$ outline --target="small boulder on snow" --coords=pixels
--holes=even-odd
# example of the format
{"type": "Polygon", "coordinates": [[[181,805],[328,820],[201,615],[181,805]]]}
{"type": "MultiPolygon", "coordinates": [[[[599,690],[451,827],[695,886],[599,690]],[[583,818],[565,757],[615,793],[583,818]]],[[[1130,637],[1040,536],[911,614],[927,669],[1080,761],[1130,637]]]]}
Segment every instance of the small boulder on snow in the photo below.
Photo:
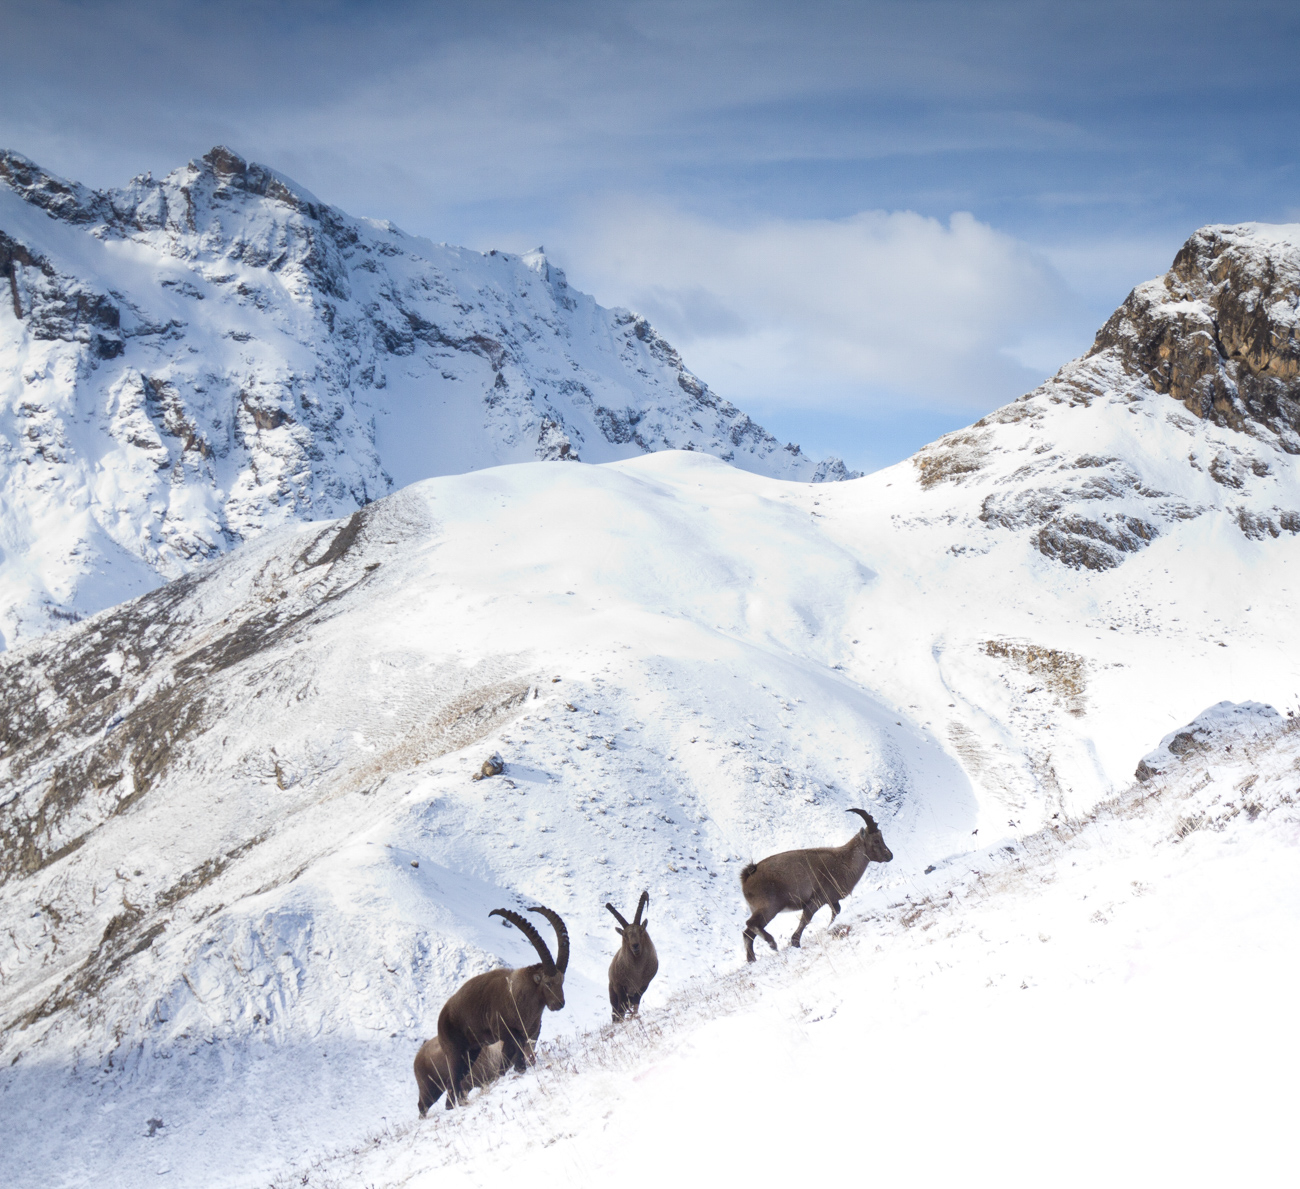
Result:
{"type": "Polygon", "coordinates": [[[504,762],[499,753],[493,753],[482,765],[480,771],[473,776],[472,780],[477,781],[499,775],[504,771],[504,762]]]}

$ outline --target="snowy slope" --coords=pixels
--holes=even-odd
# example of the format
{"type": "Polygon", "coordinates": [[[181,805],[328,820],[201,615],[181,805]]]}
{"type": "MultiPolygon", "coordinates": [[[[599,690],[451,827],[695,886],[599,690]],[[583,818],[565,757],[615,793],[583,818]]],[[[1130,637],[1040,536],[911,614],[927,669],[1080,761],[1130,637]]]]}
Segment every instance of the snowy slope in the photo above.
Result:
{"type": "MultiPolygon", "coordinates": [[[[1287,525],[1300,498],[1283,358],[1231,354],[1232,270],[1286,279],[1287,232],[1254,228],[1199,232],[1201,270],[1137,290],[1089,355],[1029,396],[895,468],[849,483],[808,486],[743,472],[698,452],[665,452],[591,468],[530,463],[423,481],[337,522],[281,526],[182,580],[0,657],[0,922],[0,1101],[30,1122],[10,1167],[18,1184],[104,1182],[245,1185],[411,1117],[410,1061],[445,996],[470,972],[530,958],[517,933],[488,926],[489,908],[543,902],[564,913],[575,939],[565,1012],[546,1018],[544,1037],[571,1037],[605,1019],[604,970],[616,940],[602,904],[648,890],[661,972],[646,1005],[659,1010],[678,992],[740,1014],[716,1044],[762,1020],[791,1019],[786,960],[762,953],[758,977],[777,1005],[765,1017],[741,986],[739,865],[776,849],[848,838],[848,805],[870,806],[897,858],[870,871],[851,901],[851,921],[963,885],[964,871],[1078,823],[1129,788],[1153,743],[1219,702],[1295,705],[1300,666],[1292,589],[1300,539],[1287,525]],[[1159,338],[1166,316],[1207,321],[1226,351],[1181,394],[1158,368],[1205,333],[1159,338]],[[470,774],[499,749],[505,776],[472,784],[470,774]]],[[[921,1027],[904,1002],[922,964],[948,963],[953,988],[994,977],[976,922],[939,955],[902,949],[878,980],[843,986],[846,1021],[893,1011],[901,1044],[921,1027]]],[[[1039,884],[1007,882],[1015,954],[1040,945],[1023,915],[1039,884]]],[[[1056,969],[1094,960],[1118,979],[1120,951],[1091,950],[1073,922],[1056,969]]],[[[1083,876],[1101,886],[1109,860],[1156,837],[1141,833],[1094,846],[1083,876]]],[[[1289,862],[1296,833],[1279,798],[1267,862],[1289,862]]],[[[1244,846],[1218,882],[1243,888],[1224,922],[1254,895],[1244,846]]],[[[512,1111],[528,1077],[485,1094],[483,1111],[512,1111]]],[[[1262,307],[1274,343],[1290,309],[1277,289],[1262,307]]],[[[439,1162],[416,1132],[407,1175],[439,1162]]],[[[1274,712],[1249,711],[1250,724],[1291,741],[1274,712]]],[[[1192,896],[1192,865],[1171,874],[1174,904],[1192,896]]],[[[1161,788],[1171,760],[1149,755],[1140,771],[1161,788]]],[[[1200,755],[1194,731],[1166,752],[1200,755]]],[[[565,1129],[592,1134],[585,1106],[565,1129]]],[[[372,1165],[343,1183],[384,1180],[372,1165]]],[[[548,1116],[524,1137],[550,1138],[548,1116]]]]}
{"type": "Polygon", "coordinates": [[[274,1185],[444,1186],[513,1184],[523,1175],[547,1182],[652,1186],[675,1182],[785,1185],[841,1177],[865,1164],[872,1180],[931,1186],[965,1183],[1031,1186],[1271,1184],[1288,1181],[1293,1165],[1291,1073],[1300,1054],[1292,994],[1300,955],[1300,721],[1258,705],[1224,703],[1173,734],[1151,758],[1158,773],[1080,819],[1060,822],[1016,845],[964,856],[901,891],[858,898],[837,929],[777,962],[698,982],[644,1015],[641,1027],[611,1028],[547,1047],[539,1073],[499,1083],[455,1115],[377,1122],[369,1136],[277,1174],[274,1185]]]}
{"type": "Polygon", "coordinates": [[[535,458],[603,462],[667,448],[701,450],[762,474],[810,480],[847,476],[836,459],[820,464],[781,444],[697,379],[645,320],[624,310],[607,310],[571,287],[540,251],[521,257],[435,245],[383,223],[351,218],[275,172],[216,148],[160,181],[142,176],[120,191],[98,192],[53,177],[17,154],[0,153],[0,422],[0,632],[8,645],[148,589],[280,523],[340,516],[417,479],[535,458]]]}

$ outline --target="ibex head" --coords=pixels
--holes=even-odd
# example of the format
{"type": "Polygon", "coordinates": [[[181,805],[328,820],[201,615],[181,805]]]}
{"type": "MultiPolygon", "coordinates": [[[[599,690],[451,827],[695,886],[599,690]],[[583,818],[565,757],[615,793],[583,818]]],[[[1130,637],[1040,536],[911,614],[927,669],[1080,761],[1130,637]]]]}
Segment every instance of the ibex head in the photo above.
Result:
{"type": "Polygon", "coordinates": [[[865,824],[859,835],[865,848],[868,861],[882,863],[892,862],[893,855],[884,841],[880,828],[868,812],[859,808],[852,808],[846,811],[863,817],[865,824]]]}
{"type": "Polygon", "coordinates": [[[605,906],[620,924],[616,930],[624,939],[623,944],[634,957],[639,957],[648,939],[647,929],[649,920],[642,920],[642,915],[649,901],[649,892],[643,890],[633,922],[629,923],[610,902],[605,906]]]}
{"type": "Polygon", "coordinates": [[[566,927],[559,914],[543,906],[536,906],[527,910],[546,917],[555,929],[557,937],[557,954],[554,960],[540,935],[530,922],[518,914],[506,909],[492,910],[489,915],[498,915],[521,930],[531,941],[541,960],[540,969],[534,971],[533,980],[541,993],[545,1007],[552,1011],[560,1011],[565,1005],[563,982],[569,958],[569,939],[566,927]]]}

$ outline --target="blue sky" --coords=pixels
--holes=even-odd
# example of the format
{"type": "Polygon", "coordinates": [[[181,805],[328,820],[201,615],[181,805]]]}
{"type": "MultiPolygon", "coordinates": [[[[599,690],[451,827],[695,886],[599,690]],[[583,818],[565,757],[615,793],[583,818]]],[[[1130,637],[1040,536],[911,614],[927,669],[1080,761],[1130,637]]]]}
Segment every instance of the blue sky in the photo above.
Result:
{"type": "Polygon", "coordinates": [[[219,142],[281,170],[349,212],[387,218],[436,240],[522,251],[542,244],[578,287],[647,313],[709,383],[778,433],[819,454],[834,450],[860,469],[883,465],[1023,392],[1089,346],[1095,330],[1133,285],[1163,271],[1188,233],[1207,222],[1300,220],[1300,6],[1293,3],[1068,3],[1064,2],[746,3],[115,3],[0,0],[0,28],[10,49],[0,81],[0,142],[60,173],[103,187],[149,169],[162,174],[219,142]]]}

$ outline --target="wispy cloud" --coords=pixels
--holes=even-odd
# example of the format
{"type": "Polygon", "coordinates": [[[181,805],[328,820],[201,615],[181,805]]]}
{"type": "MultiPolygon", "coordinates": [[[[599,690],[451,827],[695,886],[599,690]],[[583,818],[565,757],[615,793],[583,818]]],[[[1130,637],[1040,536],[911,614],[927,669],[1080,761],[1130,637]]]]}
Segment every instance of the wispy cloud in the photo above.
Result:
{"type": "Polygon", "coordinates": [[[920,407],[973,412],[1013,397],[1042,378],[1038,365],[1017,360],[1017,348],[1051,336],[1086,347],[1093,328],[1088,314],[1044,255],[962,212],[944,221],[910,212],[868,211],[837,220],[769,219],[735,227],[665,206],[626,201],[590,211],[580,230],[558,240],[556,255],[603,298],[641,310],[683,349],[689,363],[729,397],[760,407],[805,407],[865,412],[901,397],[920,407]]]}
{"type": "Polygon", "coordinates": [[[0,0],[0,34],[12,48],[0,73],[0,143],[91,185],[118,185],[139,170],[167,171],[218,142],[277,168],[349,212],[395,220],[409,231],[478,248],[551,246],[578,285],[651,314],[715,388],[760,410],[820,409],[835,441],[850,417],[911,407],[927,433],[940,419],[978,412],[1022,391],[1081,349],[1130,286],[1162,270],[1185,235],[1204,222],[1286,219],[1300,189],[1294,61],[1300,45],[1300,7],[1287,0],[1220,0],[1088,0],[868,0],[708,0],[481,0],[0,0]]]}

